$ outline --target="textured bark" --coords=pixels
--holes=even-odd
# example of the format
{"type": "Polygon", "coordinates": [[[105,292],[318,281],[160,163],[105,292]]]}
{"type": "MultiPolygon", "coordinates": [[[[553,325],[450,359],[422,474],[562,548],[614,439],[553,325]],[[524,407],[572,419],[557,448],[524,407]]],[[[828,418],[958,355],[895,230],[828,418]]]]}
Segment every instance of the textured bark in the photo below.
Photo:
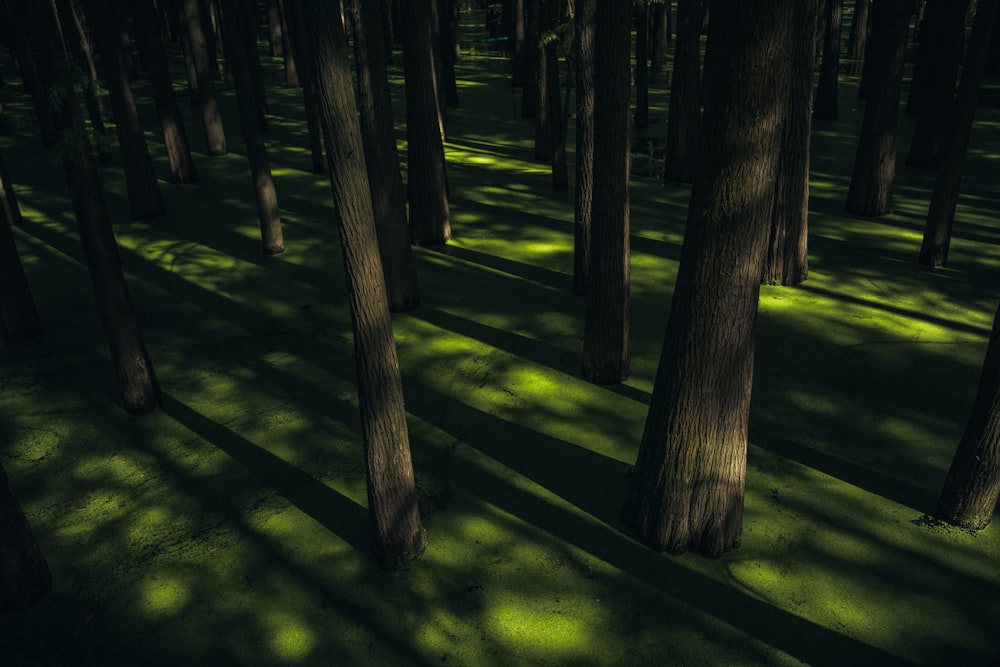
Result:
{"type": "MultiPolygon", "coordinates": [[[[973,530],[983,529],[989,524],[996,509],[1000,490],[1000,309],[998,309],[991,334],[972,412],[950,468],[939,500],[936,515],[945,521],[973,530]]],[[[995,0],[980,0],[979,11],[987,4],[995,4],[995,0]]]]}
{"type": "Polygon", "coordinates": [[[419,512],[410,452],[402,387],[378,248],[364,156],[353,95],[346,39],[339,21],[325,0],[304,0],[303,5],[309,29],[317,87],[323,110],[323,120],[353,325],[359,397],[365,447],[369,508],[374,554],[379,564],[386,569],[406,568],[424,553],[426,537],[419,512]]]}
{"type": "Polygon", "coordinates": [[[354,28],[354,44],[358,86],[361,129],[376,230],[390,310],[397,313],[412,310],[420,303],[419,285],[411,245],[406,213],[406,202],[396,144],[390,95],[381,42],[381,17],[377,7],[367,0],[349,0],[354,28]]]}
{"type": "Polygon", "coordinates": [[[429,0],[414,0],[402,3],[404,27],[404,49],[407,149],[407,184],[411,235],[415,242],[421,245],[445,244],[451,236],[445,161],[434,84],[434,59],[431,40],[429,0]]]}
{"type": "MultiPolygon", "coordinates": [[[[550,146],[550,156],[553,191],[566,191],[568,187],[568,173],[566,147],[566,118],[563,110],[561,94],[559,71],[559,60],[557,50],[557,44],[554,40],[546,46],[545,55],[547,75],[546,80],[546,96],[549,116],[550,146]]],[[[558,20],[558,0],[550,0],[553,13],[553,20],[558,20]]]]}
{"type": "Polygon", "coordinates": [[[593,186],[594,148],[594,39],[596,0],[576,0],[575,28],[576,70],[576,150],[575,173],[574,252],[573,289],[577,294],[586,294],[589,274],[593,186]]]}
{"type": "Polygon", "coordinates": [[[853,76],[861,75],[866,53],[871,0],[856,0],[854,7],[850,34],[847,47],[848,73],[853,76]]]}
{"type": "Polygon", "coordinates": [[[284,249],[283,234],[276,190],[271,173],[263,132],[260,126],[252,79],[247,59],[245,39],[242,34],[248,29],[243,22],[244,15],[239,0],[223,0],[223,10],[227,28],[224,33],[224,45],[236,88],[241,130],[253,179],[255,199],[261,235],[263,254],[268,255],[280,254],[284,249]]]}
{"type": "Polygon", "coordinates": [[[928,212],[919,259],[920,263],[936,267],[946,264],[961,181],[963,166],[969,143],[976,109],[978,94],[988,55],[992,28],[1000,11],[997,10],[998,0],[980,0],[962,71],[957,97],[944,117],[943,121],[948,129],[944,136],[940,164],[928,212]]]}
{"type": "MultiPolygon", "coordinates": [[[[536,87],[536,107],[534,115],[534,159],[539,162],[547,162],[551,160],[551,127],[549,89],[548,81],[550,65],[548,54],[549,49],[540,39],[537,45],[539,50],[535,57],[536,73],[534,79],[536,87]]],[[[557,0],[535,0],[538,7],[539,19],[539,31],[543,34],[550,29],[549,22],[549,5],[557,0]]]]}
{"type": "Polygon", "coordinates": [[[679,182],[692,182],[699,149],[700,119],[701,114],[700,45],[699,31],[701,15],[700,10],[701,0],[677,0],[677,35],[668,112],[664,180],[679,182]]]}
{"type": "Polygon", "coordinates": [[[896,143],[901,85],[908,23],[912,7],[912,0],[879,0],[874,7],[872,21],[873,38],[868,58],[872,63],[868,77],[871,82],[846,203],[846,211],[856,215],[881,216],[893,211],[893,184],[895,175],[896,143]]]}
{"type": "Polygon", "coordinates": [[[322,147],[323,139],[319,118],[320,112],[312,73],[308,66],[309,59],[307,55],[310,51],[308,44],[308,34],[299,2],[291,2],[286,5],[282,5],[285,18],[284,31],[289,37],[289,44],[294,50],[298,62],[304,65],[299,79],[302,90],[306,124],[313,173],[322,173],[324,169],[324,159],[322,147]]]}
{"type": "Polygon", "coordinates": [[[159,117],[170,169],[171,181],[176,184],[185,184],[196,183],[199,179],[187,139],[182,117],[173,88],[166,53],[162,42],[153,0],[139,0],[135,6],[135,23],[140,50],[145,53],[144,59],[148,64],[152,90],[159,117]]]}
{"type": "Polygon", "coordinates": [[[196,77],[198,99],[201,112],[207,153],[213,157],[227,154],[226,140],[219,106],[212,77],[208,45],[202,25],[201,16],[197,0],[180,0],[183,13],[184,28],[191,53],[196,77]]]}
{"type": "Polygon", "coordinates": [[[250,78],[257,119],[261,129],[266,131],[268,124],[267,116],[268,108],[264,75],[260,61],[256,28],[257,24],[257,6],[255,0],[240,0],[239,4],[243,28],[239,32],[239,36],[242,40],[244,55],[250,78]]]}
{"type": "Polygon", "coordinates": [[[592,204],[592,238],[583,349],[582,372],[584,377],[595,383],[610,384],[626,380],[629,374],[629,321],[630,317],[629,272],[629,234],[630,122],[629,113],[630,91],[630,4],[598,2],[595,15],[595,81],[599,83],[595,91],[594,126],[601,129],[594,136],[594,188],[592,204]]]}
{"type": "Polygon", "coordinates": [[[703,144],[692,194],[678,277],[650,406],[623,513],[625,520],[635,527],[639,540],[656,550],[679,553],[689,549],[711,558],[740,545],[746,468],[747,429],[753,369],[754,334],[761,271],[774,202],[770,188],[780,161],[781,132],[789,96],[780,94],[790,77],[795,39],[813,40],[813,34],[793,19],[801,10],[798,0],[713,0],[713,19],[709,27],[703,144]]]}
{"type": "Polygon", "coordinates": [[[636,92],[635,125],[636,129],[643,129],[648,127],[648,100],[649,70],[648,66],[649,50],[649,3],[644,0],[638,2],[635,10],[636,20],[635,71],[636,92]]]}
{"type": "Polygon", "coordinates": [[[4,470],[0,464],[0,614],[22,610],[36,603],[51,591],[51,573],[4,470]]]}
{"type": "MultiPolygon", "coordinates": [[[[762,275],[762,284],[792,286],[802,282],[808,278],[808,216],[811,124],[813,112],[812,90],[815,55],[815,40],[797,39],[792,46],[795,50],[789,53],[791,64],[788,81],[781,91],[787,98],[785,104],[786,114],[780,134],[780,153],[773,191],[772,221],[762,275]]],[[[815,1],[797,3],[794,18],[797,25],[808,27],[817,23],[817,7],[815,1]]]]}
{"type": "MultiPolygon", "coordinates": [[[[296,50],[291,46],[290,41],[289,32],[286,27],[282,29],[282,37],[284,44],[282,52],[285,74],[285,83],[286,87],[299,87],[301,83],[298,70],[297,62],[298,62],[296,50]]],[[[285,22],[282,0],[277,0],[279,9],[283,10],[278,14],[283,26],[285,22]]]]}
{"type": "Polygon", "coordinates": [[[20,260],[14,237],[12,226],[20,220],[20,213],[13,195],[13,191],[2,152],[0,152],[0,339],[9,342],[19,342],[33,339],[42,333],[42,326],[29,285],[20,260]]]}
{"type": "Polygon", "coordinates": [[[840,48],[843,0],[828,0],[826,7],[822,60],[816,94],[813,117],[818,120],[838,120],[838,107],[839,74],[840,66],[840,48]]]}

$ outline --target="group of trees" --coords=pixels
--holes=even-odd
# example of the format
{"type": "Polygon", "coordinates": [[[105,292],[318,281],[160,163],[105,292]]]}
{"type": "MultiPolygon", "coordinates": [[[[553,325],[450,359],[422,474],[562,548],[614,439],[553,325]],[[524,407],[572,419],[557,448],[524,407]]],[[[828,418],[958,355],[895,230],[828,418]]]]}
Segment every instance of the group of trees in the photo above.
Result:
{"type": "MultiPolygon", "coordinates": [[[[573,288],[587,298],[581,373],[596,383],[619,383],[629,374],[629,214],[630,126],[646,123],[648,74],[664,68],[667,41],[673,41],[664,179],[693,182],[682,256],[653,395],[622,515],[641,541],[658,550],[717,556],[740,544],[757,302],[761,283],[793,285],[806,279],[810,127],[836,117],[843,0],[710,0],[667,2],[508,0],[481,4],[506,36],[517,83],[523,87],[522,114],[535,119],[535,158],[552,161],[554,189],[566,189],[565,112],[561,105],[557,43],[574,66],[576,149],[573,288]],[[634,44],[636,107],[631,107],[634,44]]],[[[98,306],[127,411],[141,415],[159,407],[159,389],[121,269],[95,160],[109,159],[97,78],[108,90],[132,217],[151,218],[166,212],[142,132],[131,80],[149,77],[174,184],[199,182],[169,70],[175,44],[185,67],[190,102],[199,106],[208,157],[228,151],[215,79],[231,76],[260,220],[262,251],[270,256],[284,250],[279,204],[265,146],[267,96],[258,51],[260,28],[265,26],[270,53],[284,59],[286,84],[301,86],[314,171],[329,170],[353,324],[373,547],[377,561],[388,569],[405,567],[423,553],[426,541],[417,500],[390,312],[417,308],[421,294],[410,245],[447,243],[451,235],[444,142],[448,105],[458,102],[454,78],[457,1],[263,0],[0,0],[1,39],[14,58],[36,109],[44,145],[58,145],[98,306]],[[385,59],[399,43],[404,53],[408,166],[405,188],[396,147],[385,59]]],[[[983,71],[997,60],[997,0],[978,0],[967,45],[968,3],[945,0],[856,0],[845,62],[852,74],[863,61],[861,91],[867,101],[846,208],[860,216],[890,213],[903,59],[916,23],[919,47],[910,101],[921,119],[910,153],[915,163],[939,169],[920,261],[937,267],[945,262],[964,155],[983,71]]],[[[972,419],[949,474],[938,514],[960,525],[981,529],[991,517],[1000,487],[1000,322],[998,314],[972,419]]],[[[14,243],[20,212],[0,154],[0,335],[10,344],[36,337],[43,329],[14,243]]],[[[5,478],[0,475],[0,583],[17,595],[0,597],[0,611],[22,607],[47,589],[49,575],[5,478]]]]}

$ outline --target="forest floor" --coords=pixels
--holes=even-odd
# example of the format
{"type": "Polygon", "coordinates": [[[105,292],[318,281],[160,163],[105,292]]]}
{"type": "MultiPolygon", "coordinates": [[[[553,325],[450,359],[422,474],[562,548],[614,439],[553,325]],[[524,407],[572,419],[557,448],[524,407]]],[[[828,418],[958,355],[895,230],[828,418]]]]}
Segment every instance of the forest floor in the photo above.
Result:
{"type": "MultiPolygon", "coordinates": [[[[53,571],[53,593],[30,610],[0,617],[0,665],[339,665],[1000,664],[1000,526],[975,534],[927,520],[970,410],[1000,287],[999,111],[981,108],[966,172],[949,268],[932,271],[915,263],[933,176],[900,166],[895,213],[876,220],[842,213],[861,110],[849,78],[841,89],[841,120],[814,127],[809,280],[796,288],[762,288],[743,545],[717,560],[657,554],[636,543],[617,519],[629,468],[636,455],[668,313],[690,189],[653,178],[666,114],[662,79],[654,81],[650,130],[638,131],[632,201],[632,379],[617,387],[591,386],[579,374],[585,300],[571,293],[573,192],[552,193],[547,165],[532,162],[533,121],[520,120],[504,60],[483,50],[459,63],[461,106],[449,110],[447,147],[454,240],[444,248],[415,248],[424,302],[415,312],[394,316],[416,471],[430,546],[410,571],[386,575],[369,557],[365,490],[349,318],[328,178],[310,172],[298,91],[282,89],[273,60],[269,142],[288,250],[278,257],[262,257],[247,164],[240,143],[231,88],[223,85],[231,154],[196,158],[203,182],[193,186],[161,185],[171,213],[146,223],[129,221],[118,159],[101,169],[127,276],[164,395],[163,410],[138,419],[122,412],[56,152],[43,150],[8,61],[0,90],[11,126],[0,137],[26,220],[16,237],[47,333],[36,343],[0,346],[0,454],[53,571]]],[[[146,106],[148,137],[161,174],[166,165],[151,105],[146,106]]],[[[188,136],[203,151],[197,116],[188,108],[188,136]]],[[[904,115],[900,135],[905,151],[913,121],[904,115]]]]}

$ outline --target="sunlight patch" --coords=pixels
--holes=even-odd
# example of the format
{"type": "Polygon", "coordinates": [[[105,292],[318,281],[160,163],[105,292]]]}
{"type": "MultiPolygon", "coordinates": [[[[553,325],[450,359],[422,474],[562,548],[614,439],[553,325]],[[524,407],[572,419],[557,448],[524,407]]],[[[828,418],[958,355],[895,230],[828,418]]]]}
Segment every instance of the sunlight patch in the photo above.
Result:
{"type": "Polygon", "coordinates": [[[317,643],[313,632],[302,624],[298,619],[287,613],[274,614],[271,620],[274,626],[273,634],[270,638],[270,646],[272,650],[281,660],[300,660],[308,657],[317,643]]]}
{"type": "Polygon", "coordinates": [[[180,577],[159,575],[143,582],[142,596],[146,606],[146,613],[150,616],[175,616],[181,613],[188,605],[192,597],[190,587],[180,577]]]}

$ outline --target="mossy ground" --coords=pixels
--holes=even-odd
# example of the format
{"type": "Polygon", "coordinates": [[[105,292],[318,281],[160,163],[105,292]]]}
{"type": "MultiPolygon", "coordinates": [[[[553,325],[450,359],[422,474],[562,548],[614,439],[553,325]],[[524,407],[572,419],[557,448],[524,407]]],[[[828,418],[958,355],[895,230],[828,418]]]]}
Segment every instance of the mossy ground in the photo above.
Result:
{"type": "MultiPolygon", "coordinates": [[[[2,96],[12,125],[0,137],[27,220],[16,237],[47,331],[38,343],[0,347],[0,453],[54,573],[53,594],[30,610],[0,618],[0,664],[96,664],[581,665],[743,664],[996,664],[1000,659],[1000,530],[974,534],[926,521],[968,415],[1000,286],[996,145],[1000,114],[983,108],[968,162],[949,268],[931,271],[915,263],[932,176],[900,168],[895,214],[879,219],[848,218],[842,210],[860,116],[851,80],[841,89],[841,121],[815,125],[809,280],[797,288],[765,287],[761,296],[743,546],[716,561],[656,554],[637,544],[618,522],[618,512],[645,416],[676,273],[689,189],[636,173],[632,191],[632,379],[618,387],[595,387],[578,376],[585,301],[571,293],[572,193],[551,193],[547,166],[531,162],[532,124],[518,118],[504,60],[479,52],[461,61],[461,107],[450,110],[448,152],[454,241],[444,248],[416,248],[424,302],[415,312],[394,316],[417,476],[429,539],[427,554],[410,571],[386,575],[369,556],[350,328],[327,176],[310,174],[298,90],[282,90],[272,61],[270,150],[289,249],[280,257],[262,257],[248,171],[240,148],[231,89],[224,87],[231,155],[198,159],[200,186],[162,186],[171,214],[154,221],[130,222],[117,163],[101,168],[125,269],[165,397],[163,410],[139,419],[121,411],[56,154],[41,149],[8,63],[2,96]]],[[[166,165],[147,105],[148,137],[161,173],[166,165]]],[[[653,85],[653,119],[665,118],[662,78],[653,85]]],[[[201,151],[197,117],[191,113],[187,133],[201,151]]],[[[662,121],[636,136],[662,137],[662,121]]],[[[900,143],[908,141],[912,122],[904,117],[900,143]]]]}

